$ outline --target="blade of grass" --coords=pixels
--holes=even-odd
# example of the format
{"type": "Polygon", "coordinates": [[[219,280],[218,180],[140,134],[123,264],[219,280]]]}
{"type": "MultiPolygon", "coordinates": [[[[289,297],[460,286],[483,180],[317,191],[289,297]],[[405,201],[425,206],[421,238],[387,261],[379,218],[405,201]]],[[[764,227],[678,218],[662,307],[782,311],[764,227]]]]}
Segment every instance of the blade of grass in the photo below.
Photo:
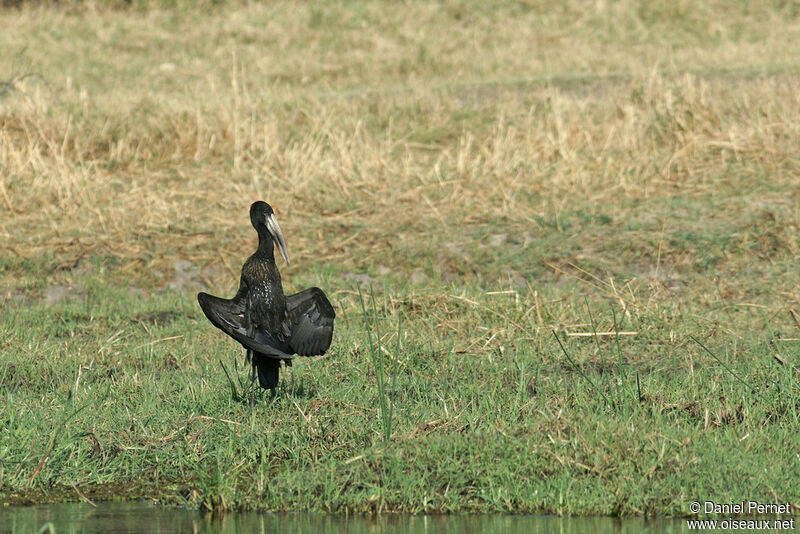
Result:
{"type": "Polygon", "coordinates": [[[570,363],[576,370],[603,398],[607,404],[613,408],[615,406],[608,397],[588,376],[576,363],[571,357],[566,350],[557,334],[554,330],[551,330],[559,345],[562,351],[570,363]]]}
{"type": "Polygon", "coordinates": [[[28,479],[27,486],[30,487],[33,481],[42,469],[54,447],[59,437],[66,427],[67,423],[76,417],[76,416],[87,408],[96,404],[101,404],[109,395],[111,384],[109,384],[104,394],[92,402],[88,402],[73,411],[65,417],[53,434],[46,448],[42,458],[28,479]]]}
{"type": "Polygon", "coordinates": [[[380,352],[380,330],[373,288],[370,286],[371,297],[372,315],[369,315],[365,301],[359,285],[357,288],[364,318],[364,327],[367,339],[369,355],[375,369],[377,390],[383,439],[388,441],[391,434],[391,422],[388,411],[389,410],[386,397],[383,362],[380,352]],[[375,342],[373,343],[372,323],[374,324],[375,332],[375,342]]]}
{"type": "Polygon", "coordinates": [[[241,398],[239,394],[235,384],[222,360],[219,360],[229,384],[230,385],[232,397],[234,401],[239,401],[241,398]]]}
{"type": "Polygon", "coordinates": [[[767,402],[768,399],[753,386],[746,381],[733,371],[731,367],[724,362],[701,342],[697,338],[690,334],[689,338],[699,345],[702,349],[710,355],[730,374],[754,393],[767,402]]]}

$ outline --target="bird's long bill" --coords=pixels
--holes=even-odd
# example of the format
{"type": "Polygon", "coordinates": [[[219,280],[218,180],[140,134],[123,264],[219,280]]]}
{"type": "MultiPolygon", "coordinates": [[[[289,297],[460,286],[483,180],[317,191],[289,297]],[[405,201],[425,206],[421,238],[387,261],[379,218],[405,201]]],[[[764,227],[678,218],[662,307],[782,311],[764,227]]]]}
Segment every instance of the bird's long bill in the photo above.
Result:
{"type": "Polygon", "coordinates": [[[266,225],[272,237],[287,265],[290,263],[288,252],[283,234],[277,221],[273,214],[271,214],[266,217],[266,225]]]}

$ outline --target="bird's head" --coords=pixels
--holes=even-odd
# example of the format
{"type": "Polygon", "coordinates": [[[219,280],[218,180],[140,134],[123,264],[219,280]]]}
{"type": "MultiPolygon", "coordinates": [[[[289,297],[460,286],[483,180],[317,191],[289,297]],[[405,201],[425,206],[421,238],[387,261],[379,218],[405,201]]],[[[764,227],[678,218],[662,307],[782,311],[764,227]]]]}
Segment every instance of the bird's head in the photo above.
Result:
{"type": "Polygon", "coordinates": [[[268,232],[288,266],[290,262],[287,247],[280,227],[274,215],[274,211],[270,205],[262,201],[257,201],[251,205],[250,212],[251,223],[260,235],[264,229],[268,232]]]}

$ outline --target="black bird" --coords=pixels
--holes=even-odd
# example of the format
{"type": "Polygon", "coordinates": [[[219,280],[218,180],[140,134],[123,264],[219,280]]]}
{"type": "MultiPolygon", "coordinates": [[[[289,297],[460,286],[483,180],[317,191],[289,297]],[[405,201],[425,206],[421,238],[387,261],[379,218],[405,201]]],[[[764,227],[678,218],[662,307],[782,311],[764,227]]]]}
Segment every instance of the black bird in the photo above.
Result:
{"type": "Polygon", "coordinates": [[[274,255],[275,244],[288,265],[289,259],[285,241],[271,206],[263,201],[257,201],[250,206],[251,223],[258,233],[259,242],[257,251],[243,264],[238,292],[232,299],[223,299],[202,292],[198,294],[198,301],[206,317],[217,327],[243,345],[248,363],[252,364],[251,384],[257,375],[260,387],[274,390],[278,384],[281,360],[290,366],[294,355],[311,356],[324,354],[331,344],[335,314],[333,307],[321,289],[314,287],[285,297],[274,255]]]}

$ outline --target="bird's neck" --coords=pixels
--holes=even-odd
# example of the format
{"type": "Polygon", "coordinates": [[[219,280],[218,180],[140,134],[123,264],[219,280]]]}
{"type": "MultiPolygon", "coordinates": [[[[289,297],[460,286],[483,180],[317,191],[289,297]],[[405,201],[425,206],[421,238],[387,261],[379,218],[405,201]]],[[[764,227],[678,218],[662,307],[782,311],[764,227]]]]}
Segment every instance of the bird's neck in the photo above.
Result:
{"type": "Polygon", "coordinates": [[[259,245],[256,254],[262,258],[274,262],[274,244],[270,234],[267,230],[258,229],[259,245]]]}

